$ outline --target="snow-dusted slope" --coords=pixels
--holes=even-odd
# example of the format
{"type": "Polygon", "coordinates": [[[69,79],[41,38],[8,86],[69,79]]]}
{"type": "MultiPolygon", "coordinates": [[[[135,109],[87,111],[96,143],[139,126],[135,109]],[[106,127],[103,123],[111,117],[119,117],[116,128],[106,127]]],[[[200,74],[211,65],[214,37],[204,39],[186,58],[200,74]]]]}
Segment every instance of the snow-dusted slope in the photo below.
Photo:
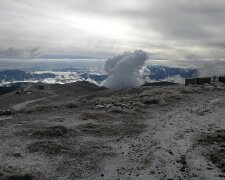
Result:
{"type": "Polygon", "coordinates": [[[0,118],[0,136],[1,140],[0,153],[0,178],[9,178],[13,175],[18,178],[39,179],[113,179],[139,179],[143,180],[180,179],[208,179],[224,179],[223,166],[224,158],[222,154],[218,159],[216,153],[222,153],[225,142],[225,137],[222,133],[225,128],[224,118],[225,114],[225,86],[220,84],[196,86],[142,87],[131,89],[117,90],[99,89],[94,86],[95,90],[91,90],[92,85],[88,84],[89,90],[78,93],[77,89],[82,89],[88,85],[83,83],[71,86],[65,86],[71,93],[61,93],[63,86],[46,86],[47,90],[40,90],[36,97],[29,94],[23,94],[18,97],[14,93],[0,97],[2,107],[10,101],[11,107],[20,106],[12,115],[0,118]],[[43,97],[39,102],[34,100],[43,97]],[[51,92],[47,95],[46,91],[51,92]]]}

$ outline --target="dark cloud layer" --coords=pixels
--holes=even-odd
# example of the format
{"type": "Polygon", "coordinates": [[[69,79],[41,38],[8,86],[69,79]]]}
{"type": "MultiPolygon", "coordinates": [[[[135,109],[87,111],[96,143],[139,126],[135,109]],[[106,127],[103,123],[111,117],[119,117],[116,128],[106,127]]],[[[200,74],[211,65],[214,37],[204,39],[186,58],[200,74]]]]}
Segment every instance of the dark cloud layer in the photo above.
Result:
{"type": "Polygon", "coordinates": [[[41,53],[42,52],[38,49],[40,48],[34,48],[22,49],[18,49],[11,47],[12,48],[4,49],[5,50],[0,50],[0,58],[10,58],[15,59],[13,58],[26,59],[31,59],[38,58],[41,53]]]}

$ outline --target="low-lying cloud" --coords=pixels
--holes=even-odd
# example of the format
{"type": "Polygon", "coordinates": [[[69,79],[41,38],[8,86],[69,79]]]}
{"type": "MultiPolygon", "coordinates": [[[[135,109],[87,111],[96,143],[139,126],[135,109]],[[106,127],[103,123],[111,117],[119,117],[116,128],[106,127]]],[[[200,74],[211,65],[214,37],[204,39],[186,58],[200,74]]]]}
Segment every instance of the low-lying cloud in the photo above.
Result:
{"type": "Polygon", "coordinates": [[[16,48],[10,47],[12,48],[3,49],[5,50],[0,50],[0,58],[4,58],[8,59],[8,58],[25,59],[33,59],[38,58],[41,52],[39,48],[28,48],[24,49],[16,48]]]}
{"type": "Polygon", "coordinates": [[[149,72],[145,67],[145,63],[148,59],[148,54],[145,52],[141,50],[136,50],[133,52],[126,52],[121,55],[116,56],[108,59],[105,64],[105,70],[108,75],[108,78],[101,84],[104,86],[111,88],[112,88],[134,87],[140,85],[143,81],[143,80],[149,72]]]}
{"type": "Polygon", "coordinates": [[[209,62],[204,64],[203,66],[199,68],[198,73],[199,71],[199,77],[205,77],[220,76],[225,76],[225,63],[221,61],[220,61],[216,63],[214,62],[209,62]]]}

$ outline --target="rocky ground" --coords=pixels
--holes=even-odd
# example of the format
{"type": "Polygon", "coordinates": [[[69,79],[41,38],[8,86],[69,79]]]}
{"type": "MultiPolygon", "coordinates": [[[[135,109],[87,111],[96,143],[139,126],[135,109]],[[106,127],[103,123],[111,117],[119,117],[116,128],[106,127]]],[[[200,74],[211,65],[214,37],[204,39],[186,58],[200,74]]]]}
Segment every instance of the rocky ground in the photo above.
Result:
{"type": "Polygon", "coordinates": [[[89,83],[79,82],[66,85],[46,85],[41,88],[33,86],[20,93],[15,92],[0,96],[0,136],[1,140],[0,151],[0,180],[26,180],[39,179],[43,180],[68,179],[100,180],[139,179],[163,180],[182,179],[206,179],[210,180],[225,179],[225,86],[221,84],[216,84],[200,86],[186,86],[179,85],[163,87],[140,87],[131,89],[115,90],[110,90],[98,87],[89,83]],[[12,113],[3,113],[9,110],[12,113]]]}

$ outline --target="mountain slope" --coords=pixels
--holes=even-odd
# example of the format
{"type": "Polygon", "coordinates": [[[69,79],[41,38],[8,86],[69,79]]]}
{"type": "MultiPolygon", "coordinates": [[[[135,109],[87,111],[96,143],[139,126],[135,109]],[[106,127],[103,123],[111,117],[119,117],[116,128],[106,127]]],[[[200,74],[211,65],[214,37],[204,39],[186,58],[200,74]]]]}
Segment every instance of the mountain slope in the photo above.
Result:
{"type": "Polygon", "coordinates": [[[224,95],[225,86],[221,84],[215,84],[204,86],[189,86],[176,85],[164,87],[146,87],[130,88],[117,90],[103,89],[93,84],[84,82],[62,85],[44,85],[44,87],[33,86],[28,89],[31,94],[26,93],[18,95],[13,93],[0,96],[0,109],[10,109],[14,111],[13,115],[4,116],[0,115],[0,135],[2,146],[0,146],[0,178],[19,178],[28,177],[32,179],[97,179],[159,179],[212,179],[219,180],[225,175],[222,165],[225,161],[223,154],[224,148],[224,131],[225,127],[223,119],[224,115],[224,95]]]}

